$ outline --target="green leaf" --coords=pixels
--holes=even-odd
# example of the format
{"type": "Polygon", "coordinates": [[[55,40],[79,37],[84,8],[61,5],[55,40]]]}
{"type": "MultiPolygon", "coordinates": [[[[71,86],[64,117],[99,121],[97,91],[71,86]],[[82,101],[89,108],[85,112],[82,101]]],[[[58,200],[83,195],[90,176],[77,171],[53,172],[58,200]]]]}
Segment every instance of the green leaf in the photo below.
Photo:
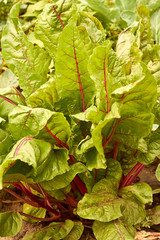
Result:
{"type": "Polygon", "coordinates": [[[50,153],[51,149],[51,145],[49,143],[45,142],[42,140],[38,140],[28,137],[29,138],[24,138],[16,143],[10,152],[5,158],[0,166],[0,188],[2,188],[2,184],[4,175],[11,174],[19,173],[27,177],[31,174],[33,174],[32,176],[37,174],[37,166],[43,163],[50,153]]]}
{"type": "MultiPolygon", "coordinates": [[[[23,213],[28,214],[35,217],[41,218],[45,218],[46,213],[46,209],[42,208],[37,208],[27,204],[23,204],[23,213]]],[[[30,218],[24,217],[23,216],[23,220],[33,223],[38,221],[36,220],[34,220],[30,218]]]]}
{"type": "Polygon", "coordinates": [[[93,53],[90,58],[88,67],[90,75],[95,82],[96,88],[97,89],[96,100],[97,105],[102,113],[108,113],[110,109],[111,94],[116,88],[121,86],[120,81],[120,77],[124,75],[124,73],[120,63],[117,58],[115,53],[111,48],[111,42],[109,41],[108,40],[104,46],[99,46],[95,48],[94,47],[93,53]]]}
{"type": "Polygon", "coordinates": [[[147,165],[153,162],[157,156],[158,157],[160,154],[160,133],[156,131],[150,136],[148,143],[148,148],[146,153],[141,152],[139,151],[136,156],[137,161],[141,162],[143,164],[147,165]]]}
{"type": "Polygon", "coordinates": [[[146,183],[138,183],[140,184],[136,184],[129,186],[127,186],[121,189],[120,189],[119,193],[123,198],[123,195],[128,193],[132,193],[132,195],[136,197],[138,201],[139,200],[142,204],[152,203],[153,199],[152,194],[152,190],[150,186],[146,183]]]}
{"type": "Polygon", "coordinates": [[[125,225],[122,221],[118,220],[117,221],[113,221],[108,223],[98,222],[100,221],[95,221],[93,225],[93,232],[97,240],[117,240],[134,240],[135,238],[135,229],[131,229],[133,228],[130,226],[129,227],[125,225]],[[133,232],[132,234],[130,233],[133,232]]]}
{"type": "Polygon", "coordinates": [[[65,27],[59,39],[59,43],[55,67],[56,69],[56,77],[57,75],[56,85],[57,91],[61,100],[60,103],[61,105],[63,102],[63,108],[66,109],[66,114],[68,111],[72,114],[79,112],[85,111],[90,104],[93,98],[94,92],[95,91],[94,82],[90,78],[87,68],[88,60],[88,54],[85,48],[85,44],[81,38],[78,29],[73,22],[65,27]]]}
{"type": "Polygon", "coordinates": [[[0,227],[1,225],[0,232],[0,236],[2,237],[6,237],[15,236],[20,230],[22,226],[22,220],[21,215],[17,212],[3,212],[5,213],[0,213],[0,227]]]}
{"type": "Polygon", "coordinates": [[[107,159],[107,170],[106,179],[110,179],[110,180],[114,179],[118,182],[120,182],[122,175],[122,171],[121,164],[117,161],[113,159],[107,159]]]}
{"type": "Polygon", "coordinates": [[[9,150],[13,143],[13,140],[11,136],[8,132],[3,130],[4,129],[0,129],[0,156],[4,154],[7,154],[9,150]]]}
{"type": "Polygon", "coordinates": [[[72,165],[71,165],[70,169],[66,172],[60,175],[60,174],[52,179],[52,180],[45,182],[41,182],[41,186],[45,188],[45,189],[50,191],[53,190],[57,190],[65,187],[69,185],[74,178],[78,173],[86,172],[87,170],[87,168],[81,163],[76,163],[72,165]]]}
{"type": "Polygon", "coordinates": [[[101,154],[99,154],[99,153],[95,147],[94,148],[90,148],[85,154],[85,157],[87,161],[86,165],[89,171],[92,171],[94,169],[106,169],[106,161],[105,157],[101,154]]]}
{"type": "Polygon", "coordinates": [[[158,166],[156,170],[156,177],[158,180],[159,182],[160,180],[160,164],[158,164],[158,166]]]}
{"type": "Polygon", "coordinates": [[[19,83],[16,76],[15,75],[10,69],[8,69],[1,74],[3,75],[0,75],[0,88],[5,88],[9,86],[11,86],[18,87],[19,83]]]}
{"type": "Polygon", "coordinates": [[[142,222],[145,218],[146,217],[146,213],[144,205],[135,198],[131,193],[126,193],[128,194],[123,195],[123,200],[124,200],[122,204],[122,215],[121,220],[127,224],[128,226],[132,226],[142,222]]]}
{"type": "Polygon", "coordinates": [[[84,228],[83,224],[80,222],[74,222],[74,225],[72,229],[69,233],[64,239],[65,240],[78,240],[80,239],[83,232],[84,228]]]}
{"type": "Polygon", "coordinates": [[[55,59],[55,57],[57,49],[58,40],[61,33],[64,27],[68,22],[72,15],[72,8],[73,4],[72,0],[59,0],[54,3],[54,5],[52,4],[46,4],[43,11],[39,16],[35,27],[35,31],[36,37],[42,41],[46,50],[53,59],[55,59]]]}
{"type": "Polygon", "coordinates": [[[149,9],[145,6],[139,6],[137,9],[137,13],[139,20],[139,25],[137,35],[137,42],[139,49],[141,49],[144,54],[148,44],[153,44],[152,33],[151,25],[150,22],[149,9]]]}
{"type": "Polygon", "coordinates": [[[44,107],[46,108],[49,107],[51,111],[52,110],[54,109],[54,104],[58,99],[59,98],[57,93],[56,86],[55,87],[56,82],[55,79],[51,79],[44,84],[39,88],[32,94],[30,96],[27,100],[28,105],[32,107],[44,107]]]}
{"type": "Polygon", "coordinates": [[[13,87],[9,88],[0,89],[0,113],[1,117],[7,117],[10,111],[14,109],[18,104],[24,105],[25,103],[25,101],[22,95],[13,87]]]}
{"type": "Polygon", "coordinates": [[[70,232],[73,228],[75,223],[70,220],[66,220],[65,223],[61,222],[54,222],[50,224],[46,227],[42,228],[38,231],[28,235],[23,238],[23,240],[31,240],[35,239],[42,240],[51,240],[49,239],[59,240],[64,239],[70,232]]]}
{"type": "Polygon", "coordinates": [[[38,89],[42,84],[46,82],[46,78],[50,62],[50,58],[46,52],[38,46],[34,46],[31,42],[28,41],[27,37],[24,33],[20,24],[17,16],[13,14],[14,11],[19,12],[20,3],[16,3],[18,4],[14,5],[11,11],[9,19],[3,30],[2,45],[2,52],[5,62],[13,72],[19,79],[20,86],[23,90],[24,97],[27,97],[38,89]]]}
{"type": "Polygon", "coordinates": [[[40,138],[48,141],[52,143],[55,143],[68,149],[68,147],[66,144],[70,137],[71,133],[70,126],[68,122],[64,116],[63,113],[56,112],[52,112],[52,116],[48,121],[46,126],[40,132],[38,136],[38,138],[40,138]]]}
{"type": "Polygon", "coordinates": [[[103,22],[105,23],[108,22],[112,22],[116,21],[119,22],[120,15],[119,13],[119,9],[117,8],[110,8],[106,5],[104,0],[99,0],[101,1],[95,0],[86,0],[86,3],[87,1],[89,7],[94,11],[96,12],[96,16],[103,22]]]}
{"type": "Polygon", "coordinates": [[[90,194],[85,194],[82,200],[79,201],[77,211],[78,215],[83,218],[88,219],[98,220],[104,222],[108,222],[118,218],[122,216],[120,206],[121,208],[121,200],[117,195],[117,188],[118,188],[117,184],[115,184],[113,180],[111,181],[106,179],[102,179],[102,180],[95,184],[90,194]]]}
{"type": "Polygon", "coordinates": [[[46,125],[48,120],[50,119],[53,114],[52,112],[46,109],[40,108],[32,108],[34,109],[24,106],[16,106],[18,107],[14,108],[12,112],[11,111],[9,115],[9,128],[11,133],[14,138],[18,140],[22,138],[22,137],[26,137],[28,136],[33,137],[39,134],[40,130],[46,125]]]}
{"type": "Polygon", "coordinates": [[[155,225],[160,224],[160,205],[156,206],[154,208],[150,209],[147,210],[147,218],[148,216],[151,222],[151,225],[155,225]]]}
{"type": "Polygon", "coordinates": [[[160,25],[159,21],[160,13],[160,9],[159,9],[151,15],[151,25],[153,33],[153,37],[156,43],[156,44],[160,44],[160,25]]]}

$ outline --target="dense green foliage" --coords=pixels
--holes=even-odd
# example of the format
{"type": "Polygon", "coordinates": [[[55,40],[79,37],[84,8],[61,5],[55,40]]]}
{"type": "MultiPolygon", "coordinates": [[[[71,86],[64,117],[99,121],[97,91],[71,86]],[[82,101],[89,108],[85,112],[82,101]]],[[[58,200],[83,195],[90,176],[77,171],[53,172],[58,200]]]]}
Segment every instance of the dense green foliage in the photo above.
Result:
{"type": "MultiPolygon", "coordinates": [[[[159,211],[159,206],[146,211],[145,207],[152,204],[153,196],[151,187],[145,183],[134,184],[134,180],[143,168],[154,161],[160,154],[160,109],[159,105],[160,97],[160,63],[159,26],[157,21],[159,14],[159,1],[131,1],[123,0],[107,1],[89,0],[83,1],[65,0],[49,1],[24,1],[29,4],[25,13],[19,18],[21,3],[15,4],[11,10],[8,21],[3,29],[3,34],[1,42],[3,58],[10,72],[6,81],[0,82],[0,187],[23,201],[23,212],[15,213],[8,212],[0,214],[0,237],[16,235],[20,230],[23,218],[28,221],[51,221],[49,225],[23,239],[55,239],[76,240],[80,239],[85,225],[91,225],[95,236],[97,240],[131,240],[135,238],[136,228],[147,223],[146,225],[159,224],[160,220],[154,218],[154,213],[159,211]],[[21,190],[26,198],[15,193],[11,186],[21,190]],[[9,79],[11,73],[14,79],[9,79]]],[[[160,180],[160,166],[156,172],[157,179],[160,180]]]]}

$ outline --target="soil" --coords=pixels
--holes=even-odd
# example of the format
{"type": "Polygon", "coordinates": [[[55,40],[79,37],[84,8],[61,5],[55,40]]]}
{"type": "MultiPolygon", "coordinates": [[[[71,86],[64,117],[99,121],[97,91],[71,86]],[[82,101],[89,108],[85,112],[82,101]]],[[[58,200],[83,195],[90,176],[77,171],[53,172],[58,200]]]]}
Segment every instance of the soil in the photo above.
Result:
{"type": "MultiPolygon", "coordinates": [[[[157,166],[159,162],[159,159],[152,164],[148,166],[146,166],[137,178],[135,182],[145,182],[149,184],[156,193],[156,189],[158,191],[157,192],[154,196],[153,206],[160,204],[160,182],[156,179],[155,175],[155,171],[157,166]]],[[[14,197],[13,197],[8,193],[4,191],[0,191],[0,212],[11,211],[22,211],[22,203],[17,201],[16,202],[14,197]],[[15,203],[11,203],[14,199],[15,203]]],[[[22,228],[21,230],[16,236],[12,237],[0,237],[0,240],[22,240],[24,236],[30,233],[34,232],[43,227],[43,223],[31,223],[24,221],[23,222],[22,228]]],[[[150,229],[146,229],[137,232],[135,240],[156,240],[160,239],[160,236],[156,236],[156,233],[160,232],[160,225],[152,226],[152,228],[150,229]],[[155,235],[151,235],[150,232],[154,232],[155,234],[155,235]]],[[[81,238],[81,240],[95,240],[94,236],[91,229],[87,228],[85,228],[85,230],[81,238]]]]}

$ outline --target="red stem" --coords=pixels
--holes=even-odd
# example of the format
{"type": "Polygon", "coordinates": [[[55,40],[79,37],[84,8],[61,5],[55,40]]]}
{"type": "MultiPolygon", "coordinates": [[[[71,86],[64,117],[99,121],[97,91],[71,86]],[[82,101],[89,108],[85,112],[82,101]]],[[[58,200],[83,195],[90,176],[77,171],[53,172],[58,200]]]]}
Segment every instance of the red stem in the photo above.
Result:
{"type": "Polygon", "coordinates": [[[126,186],[127,186],[131,185],[139,174],[145,166],[143,163],[137,170],[135,174],[131,177],[129,181],[128,181],[126,186]]]}
{"type": "Polygon", "coordinates": [[[69,150],[68,144],[67,146],[66,143],[63,142],[53,134],[52,133],[48,128],[46,124],[45,127],[47,131],[59,144],[69,150]]]}
{"type": "Polygon", "coordinates": [[[26,102],[24,98],[17,88],[16,89],[13,85],[12,87],[18,94],[21,98],[26,105],[26,102]]]}
{"type": "Polygon", "coordinates": [[[53,217],[45,218],[40,218],[26,214],[22,212],[19,212],[21,215],[26,217],[29,218],[40,221],[52,221],[60,218],[61,216],[61,214],[58,215],[53,217]]]}
{"type": "Polygon", "coordinates": [[[60,16],[56,10],[54,5],[52,6],[61,24],[62,28],[64,28],[64,25],[60,17],[60,16]]]}
{"type": "Polygon", "coordinates": [[[83,195],[88,192],[86,187],[84,183],[83,183],[79,177],[79,176],[76,175],[74,179],[74,181],[76,184],[81,194],[83,195]]]}
{"type": "Polygon", "coordinates": [[[145,167],[144,166],[146,166],[140,163],[137,163],[133,168],[127,175],[123,180],[121,184],[120,183],[120,188],[127,186],[128,186],[128,182],[132,184],[136,177],[134,176],[137,176],[137,171],[139,175],[139,168],[141,172],[141,170],[145,167]],[[143,166],[143,168],[141,167],[143,166]]]}
{"type": "Polygon", "coordinates": [[[78,202],[79,201],[75,199],[72,195],[68,194],[67,193],[66,197],[69,201],[71,205],[71,206],[76,207],[77,207],[78,202]]]}
{"type": "Polygon", "coordinates": [[[112,131],[108,139],[104,142],[103,146],[104,150],[106,147],[110,142],[111,141],[116,129],[119,119],[116,119],[116,121],[112,131]]]}
{"type": "Polygon", "coordinates": [[[0,98],[4,99],[5,100],[13,105],[17,106],[19,105],[15,103],[8,98],[6,97],[0,96],[0,98]]]}
{"type": "Polygon", "coordinates": [[[119,142],[116,142],[113,155],[113,159],[116,160],[117,158],[118,150],[119,146],[119,142]]]}

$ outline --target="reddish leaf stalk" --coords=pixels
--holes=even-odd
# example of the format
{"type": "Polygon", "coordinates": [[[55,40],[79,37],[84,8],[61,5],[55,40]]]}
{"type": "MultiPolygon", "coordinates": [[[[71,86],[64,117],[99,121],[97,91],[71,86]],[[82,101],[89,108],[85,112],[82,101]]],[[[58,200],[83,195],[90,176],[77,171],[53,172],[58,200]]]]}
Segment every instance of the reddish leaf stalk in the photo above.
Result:
{"type": "Polygon", "coordinates": [[[76,184],[81,194],[83,195],[88,192],[86,187],[84,183],[83,183],[79,177],[80,176],[75,176],[74,181],[76,184]]]}
{"type": "Polygon", "coordinates": [[[112,131],[108,139],[104,142],[103,146],[104,150],[106,147],[111,141],[116,129],[119,119],[116,119],[116,121],[112,131]]]}
{"type": "Polygon", "coordinates": [[[48,128],[46,124],[45,127],[47,131],[59,144],[69,150],[69,148],[67,144],[63,142],[53,134],[52,133],[48,128]]]}
{"type": "Polygon", "coordinates": [[[116,160],[117,158],[118,150],[119,146],[119,142],[116,142],[113,155],[113,159],[116,160]]]}
{"type": "Polygon", "coordinates": [[[15,103],[8,98],[6,97],[0,96],[0,98],[1,98],[10,103],[13,105],[17,106],[19,105],[15,103]]]}
{"type": "Polygon", "coordinates": [[[133,168],[123,180],[124,181],[120,184],[120,188],[130,185],[134,182],[135,179],[145,166],[144,164],[138,163],[133,167],[133,168]]]}
{"type": "Polygon", "coordinates": [[[62,28],[64,28],[64,25],[60,17],[60,16],[56,10],[55,6],[54,5],[52,6],[61,24],[62,28]]]}
{"type": "Polygon", "coordinates": [[[61,214],[58,215],[53,217],[45,218],[39,218],[28,214],[22,213],[24,212],[19,212],[21,215],[26,217],[29,218],[39,221],[52,221],[60,218],[61,216],[61,214]]]}

